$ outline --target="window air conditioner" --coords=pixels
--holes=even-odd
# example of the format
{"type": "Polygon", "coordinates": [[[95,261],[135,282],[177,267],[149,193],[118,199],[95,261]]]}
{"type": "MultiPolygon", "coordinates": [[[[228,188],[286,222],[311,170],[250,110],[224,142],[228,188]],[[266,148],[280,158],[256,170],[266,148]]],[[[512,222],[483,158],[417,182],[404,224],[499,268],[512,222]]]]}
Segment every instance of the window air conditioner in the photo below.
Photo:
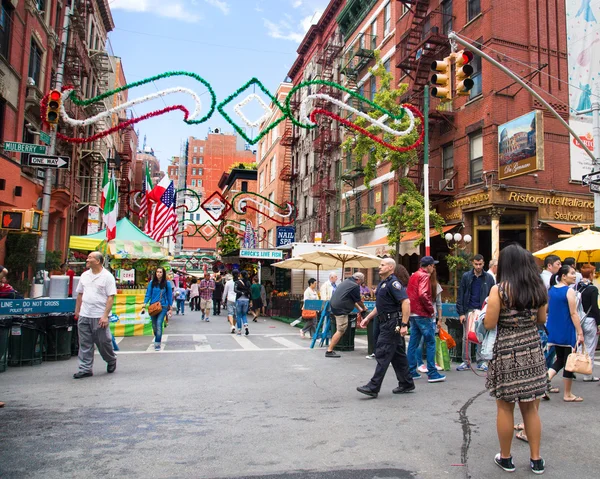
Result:
{"type": "Polygon", "coordinates": [[[449,191],[453,191],[454,189],[454,184],[453,179],[443,179],[439,181],[439,191],[443,191],[444,190],[449,191]]]}

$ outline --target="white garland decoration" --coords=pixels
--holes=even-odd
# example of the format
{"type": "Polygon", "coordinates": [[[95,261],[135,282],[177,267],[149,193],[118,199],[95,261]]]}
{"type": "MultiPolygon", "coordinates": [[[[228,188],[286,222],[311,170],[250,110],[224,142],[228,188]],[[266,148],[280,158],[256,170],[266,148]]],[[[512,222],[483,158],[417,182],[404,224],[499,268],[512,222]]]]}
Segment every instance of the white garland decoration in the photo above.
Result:
{"type": "Polygon", "coordinates": [[[293,213],[294,209],[292,203],[286,202],[287,214],[282,214],[276,211],[275,207],[270,204],[261,203],[253,198],[249,197],[246,197],[238,199],[238,208],[242,211],[242,202],[245,204],[250,202],[254,204],[258,207],[258,211],[262,214],[266,216],[265,212],[271,213],[271,215],[279,216],[281,218],[289,218],[293,213]]]}
{"type": "MultiPolygon", "coordinates": [[[[374,119],[367,114],[356,109],[349,105],[326,94],[312,94],[304,98],[300,107],[300,111],[301,121],[313,125],[317,125],[311,121],[307,113],[307,104],[309,100],[316,99],[324,99],[334,104],[343,109],[348,111],[369,121],[372,125],[380,128],[386,132],[396,136],[405,136],[413,131],[415,124],[414,114],[409,109],[405,108],[404,109],[409,118],[410,122],[406,130],[394,130],[383,123],[390,117],[386,113],[378,119],[374,119]]],[[[402,120],[394,120],[394,123],[398,124],[402,120]]]]}
{"type": "Polygon", "coordinates": [[[192,96],[195,102],[195,108],[188,118],[190,121],[196,118],[201,114],[202,105],[201,100],[197,93],[190,89],[182,87],[174,87],[135,99],[122,104],[84,120],[77,120],[70,117],[67,112],[64,105],[70,94],[73,89],[67,89],[62,94],[62,102],[60,107],[61,115],[66,122],[73,126],[87,126],[109,117],[116,112],[127,109],[135,105],[171,94],[178,93],[186,93],[192,96]]]}
{"type": "Polygon", "coordinates": [[[235,105],[234,110],[246,125],[252,128],[258,128],[262,123],[268,119],[271,114],[271,111],[262,98],[255,93],[252,93],[247,96],[241,101],[235,105]],[[265,114],[256,121],[252,122],[243,114],[242,108],[253,100],[257,100],[260,106],[265,110],[265,114]]]}

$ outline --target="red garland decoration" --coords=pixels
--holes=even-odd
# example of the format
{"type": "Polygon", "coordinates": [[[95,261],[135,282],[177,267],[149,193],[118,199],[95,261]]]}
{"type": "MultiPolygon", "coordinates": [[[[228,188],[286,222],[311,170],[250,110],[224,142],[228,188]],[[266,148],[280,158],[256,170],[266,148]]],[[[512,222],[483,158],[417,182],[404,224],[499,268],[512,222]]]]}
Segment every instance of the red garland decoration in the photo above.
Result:
{"type": "MultiPolygon", "coordinates": [[[[409,151],[418,147],[423,141],[425,132],[422,125],[420,136],[415,143],[406,147],[397,147],[387,142],[363,128],[329,111],[322,109],[314,109],[310,115],[310,119],[314,124],[317,115],[324,115],[334,119],[368,137],[374,141],[394,151],[403,152],[409,151]]],[[[423,125],[424,121],[423,115],[415,106],[408,104],[402,104],[402,107],[408,109],[412,112],[421,120],[421,124],[423,125]]]]}
{"type": "MultiPolygon", "coordinates": [[[[252,210],[281,225],[289,225],[294,223],[296,216],[296,209],[292,203],[286,202],[285,205],[288,205],[288,208],[292,207],[292,213],[287,221],[286,220],[282,220],[269,216],[253,206],[247,205],[241,210],[245,213],[247,209],[252,210]]],[[[311,114],[311,122],[313,120],[311,114]]]]}

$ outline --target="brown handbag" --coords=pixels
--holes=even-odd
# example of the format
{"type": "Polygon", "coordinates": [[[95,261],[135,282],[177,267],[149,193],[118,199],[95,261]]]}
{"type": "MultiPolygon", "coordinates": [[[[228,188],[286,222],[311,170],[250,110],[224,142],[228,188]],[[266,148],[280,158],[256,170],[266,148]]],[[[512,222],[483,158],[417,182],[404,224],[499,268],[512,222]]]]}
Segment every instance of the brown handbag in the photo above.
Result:
{"type": "Polygon", "coordinates": [[[567,361],[565,366],[565,370],[570,372],[575,373],[586,375],[591,375],[593,368],[592,360],[586,350],[585,345],[582,344],[582,352],[578,352],[577,349],[568,356],[567,361]]]}
{"type": "Polygon", "coordinates": [[[302,310],[302,319],[306,319],[313,320],[317,318],[317,311],[311,310],[302,310]]]}
{"type": "Polygon", "coordinates": [[[148,314],[151,316],[155,316],[159,315],[162,311],[163,310],[162,301],[162,289],[161,289],[159,302],[156,302],[152,303],[148,308],[148,314]]]}

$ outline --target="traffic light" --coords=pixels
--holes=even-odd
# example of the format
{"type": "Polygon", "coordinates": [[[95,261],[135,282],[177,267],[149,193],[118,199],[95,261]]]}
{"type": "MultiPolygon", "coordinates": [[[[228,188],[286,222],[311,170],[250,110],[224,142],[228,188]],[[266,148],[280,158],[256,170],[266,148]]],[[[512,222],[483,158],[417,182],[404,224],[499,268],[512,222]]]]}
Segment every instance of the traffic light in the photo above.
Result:
{"type": "Polygon", "coordinates": [[[58,124],[60,116],[60,109],[62,102],[62,95],[60,91],[56,90],[51,90],[49,94],[47,107],[46,114],[46,120],[50,125],[54,125],[58,124]]]}
{"type": "Polygon", "coordinates": [[[473,53],[466,50],[456,52],[455,57],[456,74],[455,75],[455,88],[457,96],[468,96],[470,90],[474,87],[474,82],[470,77],[474,71],[473,67],[470,63],[474,57],[473,53]]]}
{"type": "Polygon", "coordinates": [[[431,71],[439,72],[431,76],[431,82],[434,86],[431,90],[432,96],[439,98],[443,101],[452,101],[451,79],[452,57],[449,56],[440,61],[433,61],[431,65],[431,71]]]}
{"type": "Polygon", "coordinates": [[[30,209],[32,210],[26,210],[24,213],[23,228],[29,230],[33,232],[39,232],[41,229],[41,223],[42,213],[41,211],[30,209]]]}
{"type": "Polygon", "coordinates": [[[23,221],[24,211],[2,211],[2,229],[6,229],[10,230],[21,231],[23,228],[23,221]]]}

